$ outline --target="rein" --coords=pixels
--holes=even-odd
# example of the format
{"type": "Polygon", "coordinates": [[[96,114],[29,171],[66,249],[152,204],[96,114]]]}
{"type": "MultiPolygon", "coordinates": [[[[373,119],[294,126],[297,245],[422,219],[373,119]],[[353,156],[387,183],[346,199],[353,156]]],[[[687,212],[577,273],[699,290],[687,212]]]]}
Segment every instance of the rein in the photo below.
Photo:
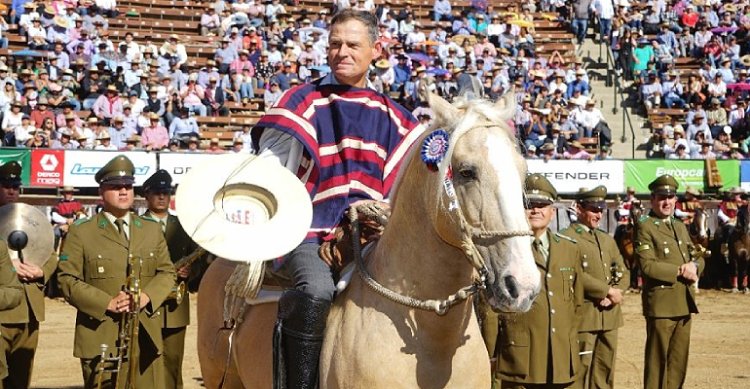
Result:
{"type": "MultiPolygon", "coordinates": [[[[432,311],[441,316],[446,314],[450,308],[467,299],[480,290],[486,289],[486,277],[488,273],[486,262],[476,247],[475,240],[501,240],[515,237],[532,236],[532,230],[523,230],[497,231],[480,229],[469,225],[459,206],[452,209],[457,213],[461,234],[461,240],[460,247],[469,262],[478,272],[478,277],[469,285],[461,288],[446,298],[441,300],[429,299],[423,300],[403,295],[384,286],[375,280],[367,269],[362,256],[362,249],[360,239],[359,211],[368,212],[366,208],[350,207],[347,213],[352,229],[352,247],[359,275],[366,285],[378,294],[396,303],[421,310],[432,311]]],[[[447,191],[452,201],[457,203],[457,199],[453,191],[447,191]]],[[[454,137],[456,139],[468,131],[464,131],[454,137]]],[[[450,152],[444,157],[449,160],[450,152]]],[[[489,124],[477,127],[491,127],[489,124]]]]}

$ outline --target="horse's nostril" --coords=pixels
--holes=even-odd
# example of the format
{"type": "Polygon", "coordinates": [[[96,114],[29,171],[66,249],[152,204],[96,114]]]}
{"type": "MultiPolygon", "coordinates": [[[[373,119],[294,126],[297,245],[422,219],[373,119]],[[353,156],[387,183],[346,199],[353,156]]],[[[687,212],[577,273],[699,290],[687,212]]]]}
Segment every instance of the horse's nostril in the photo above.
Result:
{"type": "Polygon", "coordinates": [[[503,280],[506,288],[511,298],[518,298],[519,294],[518,288],[518,284],[516,280],[513,276],[507,276],[503,278],[503,280]]]}

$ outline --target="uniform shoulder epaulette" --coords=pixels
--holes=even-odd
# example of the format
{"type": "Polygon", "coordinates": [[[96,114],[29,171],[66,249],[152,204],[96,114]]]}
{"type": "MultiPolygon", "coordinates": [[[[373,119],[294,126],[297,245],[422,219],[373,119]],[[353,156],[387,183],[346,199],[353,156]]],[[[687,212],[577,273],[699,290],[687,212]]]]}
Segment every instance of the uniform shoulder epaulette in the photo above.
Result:
{"type": "Polygon", "coordinates": [[[93,219],[89,217],[85,217],[74,221],[73,225],[79,225],[83,224],[92,220],[93,219]]]}
{"type": "Polygon", "coordinates": [[[573,243],[577,243],[577,240],[566,235],[563,235],[558,232],[557,231],[554,235],[559,238],[567,240],[573,243]]]}

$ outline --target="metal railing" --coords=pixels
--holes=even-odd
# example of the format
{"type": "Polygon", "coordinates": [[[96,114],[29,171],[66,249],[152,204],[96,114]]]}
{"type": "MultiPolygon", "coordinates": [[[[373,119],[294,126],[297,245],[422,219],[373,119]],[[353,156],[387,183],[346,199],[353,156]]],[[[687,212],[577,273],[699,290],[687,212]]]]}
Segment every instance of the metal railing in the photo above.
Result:
{"type": "MultiPolygon", "coordinates": [[[[617,66],[614,62],[614,56],[610,45],[603,44],[606,48],[607,68],[605,86],[614,86],[614,102],[612,110],[613,114],[618,114],[618,95],[620,100],[623,105],[627,98],[623,92],[623,89],[620,83],[621,79],[621,72],[618,76],[616,72],[617,66]]],[[[631,139],[631,158],[635,158],[636,142],[636,137],[631,116],[628,111],[627,107],[623,106],[622,113],[622,134],[620,139],[622,143],[628,142],[627,131],[629,127],[631,139]]],[[[600,41],[599,46],[601,51],[603,43],[600,41]]]]}

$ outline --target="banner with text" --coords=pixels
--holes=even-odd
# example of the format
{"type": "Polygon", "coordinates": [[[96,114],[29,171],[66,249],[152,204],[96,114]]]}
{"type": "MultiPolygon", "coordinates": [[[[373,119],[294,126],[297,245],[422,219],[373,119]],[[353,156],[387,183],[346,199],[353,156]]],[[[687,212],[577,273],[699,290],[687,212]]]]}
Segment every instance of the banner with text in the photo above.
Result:
{"type": "Polygon", "coordinates": [[[159,159],[159,168],[167,171],[172,177],[174,185],[178,185],[190,169],[204,163],[210,163],[213,158],[215,161],[215,156],[211,154],[193,153],[161,153],[159,159]]]}
{"type": "Polygon", "coordinates": [[[740,168],[740,176],[741,186],[745,191],[750,191],[750,161],[742,160],[740,168]]]}
{"type": "MultiPolygon", "coordinates": [[[[700,190],[704,190],[706,181],[705,160],[630,160],[625,162],[625,185],[634,187],[637,193],[649,193],[648,185],[657,177],[666,174],[673,175],[680,185],[679,192],[683,192],[686,186],[692,186],[700,190]]],[[[719,160],[717,165],[723,184],[723,189],[739,186],[740,176],[740,163],[736,160],[719,160]]]]}
{"type": "Polygon", "coordinates": [[[65,150],[37,149],[31,151],[31,163],[30,186],[43,187],[58,187],[63,185],[63,176],[65,156],[65,150]]]}
{"type": "Polygon", "coordinates": [[[31,158],[31,154],[29,150],[25,149],[8,149],[4,148],[0,150],[0,165],[5,163],[9,161],[17,161],[21,164],[22,168],[22,186],[29,186],[30,176],[31,158]]]}
{"type": "Polygon", "coordinates": [[[63,181],[65,185],[70,185],[78,187],[93,187],[98,186],[94,177],[97,171],[113,158],[121,153],[126,156],[133,162],[135,169],[135,185],[140,185],[157,170],[156,153],[136,152],[110,152],[102,151],[96,152],[73,150],[65,151],[63,181]]]}
{"type": "Polygon", "coordinates": [[[559,193],[564,194],[576,193],[581,187],[592,188],[603,184],[609,193],[624,193],[623,161],[619,160],[590,161],[576,160],[555,160],[546,162],[542,160],[527,160],[529,173],[539,173],[544,175],[551,183],[559,193]]]}

